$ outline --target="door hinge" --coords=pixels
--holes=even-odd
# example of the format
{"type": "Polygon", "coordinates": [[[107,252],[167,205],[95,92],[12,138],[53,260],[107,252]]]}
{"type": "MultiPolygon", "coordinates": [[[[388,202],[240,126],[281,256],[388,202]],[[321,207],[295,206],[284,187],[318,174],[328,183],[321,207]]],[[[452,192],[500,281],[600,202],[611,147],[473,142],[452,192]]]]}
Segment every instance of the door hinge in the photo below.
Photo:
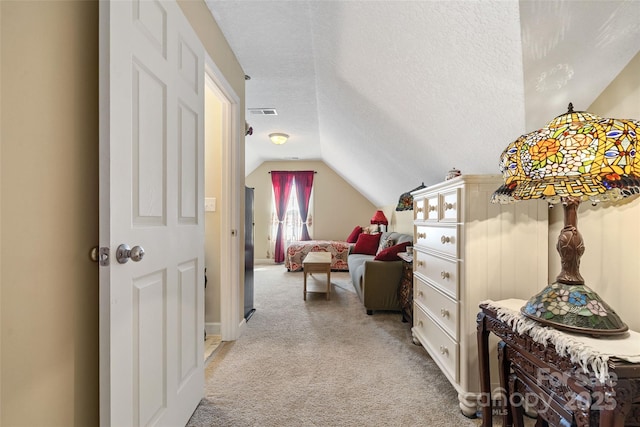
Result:
{"type": "Polygon", "coordinates": [[[102,247],[94,246],[90,251],[90,257],[93,262],[98,262],[100,266],[109,266],[109,247],[102,247]]]}

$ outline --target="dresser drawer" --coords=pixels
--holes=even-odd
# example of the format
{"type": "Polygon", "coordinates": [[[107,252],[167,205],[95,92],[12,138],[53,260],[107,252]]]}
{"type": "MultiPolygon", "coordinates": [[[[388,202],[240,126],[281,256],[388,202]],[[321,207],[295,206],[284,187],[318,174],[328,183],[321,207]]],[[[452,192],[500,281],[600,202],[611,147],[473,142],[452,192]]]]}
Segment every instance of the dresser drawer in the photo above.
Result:
{"type": "Polygon", "coordinates": [[[413,203],[414,219],[418,221],[422,221],[426,219],[426,199],[423,197],[415,197],[413,203]]]}
{"type": "Polygon", "coordinates": [[[426,197],[425,207],[426,211],[426,219],[429,221],[439,221],[439,196],[440,195],[436,194],[426,197]]]}
{"type": "Polygon", "coordinates": [[[458,299],[458,276],[458,262],[453,260],[443,258],[430,254],[414,250],[414,273],[423,276],[431,282],[435,284],[446,294],[457,300],[458,299]]]}
{"type": "Polygon", "coordinates": [[[442,222],[458,222],[460,217],[458,211],[460,205],[459,198],[459,190],[457,189],[450,192],[440,194],[439,207],[440,216],[439,219],[442,222]]]}
{"type": "Polygon", "coordinates": [[[421,246],[456,257],[458,253],[458,244],[457,229],[455,226],[451,227],[427,226],[416,226],[416,235],[417,245],[421,246]]]}
{"type": "Polygon", "coordinates": [[[419,304],[414,304],[414,331],[426,349],[450,378],[457,383],[459,381],[458,368],[458,344],[447,335],[425,312],[419,304]]]}
{"type": "Polygon", "coordinates": [[[420,303],[431,316],[454,340],[458,341],[458,305],[456,301],[441,292],[429,284],[416,277],[414,285],[414,300],[420,303]]]}

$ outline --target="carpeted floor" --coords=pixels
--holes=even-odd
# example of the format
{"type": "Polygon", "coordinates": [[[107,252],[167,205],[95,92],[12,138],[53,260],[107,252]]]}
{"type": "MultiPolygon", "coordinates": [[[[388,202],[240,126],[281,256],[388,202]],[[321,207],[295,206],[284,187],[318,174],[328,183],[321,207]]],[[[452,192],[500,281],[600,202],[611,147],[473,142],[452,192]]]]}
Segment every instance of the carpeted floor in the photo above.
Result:
{"type": "MultiPolygon", "coordinates": [[[[400,313],[377,312],[369,317],[354,291],[347,272],[332,272],[332,298],[328,302],[323,294],[311,294],[303,302],[301,272],[290,273],[282,266],[255,266],[255,313],[248,322],[246,332],[236,342],[224,343],[206,369],[207,383],[204,397],[187,426],[479,426],[481,421],[467,419],[459,412],[456,392],[423,348],[413,344],[409,324],[401,322],[400,313]]],[[[309,280],[326,280],[324,274],[309,280]]]]}

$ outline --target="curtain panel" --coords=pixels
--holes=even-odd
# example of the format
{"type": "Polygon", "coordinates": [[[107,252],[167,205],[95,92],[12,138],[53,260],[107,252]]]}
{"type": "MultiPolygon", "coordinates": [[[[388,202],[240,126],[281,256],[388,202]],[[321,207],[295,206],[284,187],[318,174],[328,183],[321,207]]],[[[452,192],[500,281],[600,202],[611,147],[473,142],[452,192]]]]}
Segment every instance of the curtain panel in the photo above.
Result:
{"type": "Polygon", "coordinates": [[[314,171],[298,171],[293,172],[297,198],[299,211],[302,222],[302,227],[301,240],[305,241],[307,240],[311,240],[308,230],[307,221],[309,206],[311,192],[313,184],[314,175],[314,171]]]}
{"type": "Polygon", "coordinates": [[[283,222],[289,198],[294,176],[290,172],[284,171],[271,171],[271,176],[274,194],[276,211],[278,222],[274,254],[274,259],[276,263],[280,263],[284,262],[283,222]]]}
{"type": "Polygon", "coordinates": [[[301,240],[310,240],[307,222],[310,199],[315,171],[271,171],[271,176],[274,194],[276,213],[278,224],[275,238],[274,257],[274,262],[279,263],[284,262],[284,251],[285,249],[283,227],[292,185],[293,187],[295,182],[296,197],[298,204],[298,210],[302,223],[301,240]]]}

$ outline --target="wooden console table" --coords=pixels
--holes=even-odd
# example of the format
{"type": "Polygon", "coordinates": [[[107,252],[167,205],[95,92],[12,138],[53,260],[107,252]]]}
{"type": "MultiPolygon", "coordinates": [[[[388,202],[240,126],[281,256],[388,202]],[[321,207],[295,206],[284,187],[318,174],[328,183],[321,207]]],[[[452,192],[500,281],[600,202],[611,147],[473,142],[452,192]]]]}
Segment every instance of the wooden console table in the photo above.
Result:
{"type": "MultiPolygon", "coordinates": [[[[492,426],[493,403],[492,405],[488,340],[490,332],[502,339],[498,349],[500,385],[508,404],[500,412],[503,417],[503,425],[522,426],[522,397],[538,412],[538,426],[594,426],[607,427],[640,426],[640,363],[632,363],[614,356],[602,354],[604,362],[599,368],[600,372],[594,372],[593,366],[571,361],[570,353],[575,354],[586,347],[568,348],[561,353],[551,341],[543,343],[534,341],[531,333],[515,333],[513,318],[520,314],[513,310],[520,300],[507,300],[481,304],[477,319],[478,354],[480,369],[482,422],[484,427],[492,426]],[[503,320],[505,312],[511,316],[510,322],[503,320]],[[503,303],[510,308],[503,309],[503,303]]],[[[606,343],[612,347],[630,344],[640,353],[640,347],[636,347],[638,334],[631,331],[631,335],[606,343]]],[[[550,328],[554,342],[575,342],[572,335],[550,328]]],[[[541,326],[536,326],[529,330],[545,333],[541,326]]],[[[531,321],[520,315],[526,321],[531,321]]]]}

